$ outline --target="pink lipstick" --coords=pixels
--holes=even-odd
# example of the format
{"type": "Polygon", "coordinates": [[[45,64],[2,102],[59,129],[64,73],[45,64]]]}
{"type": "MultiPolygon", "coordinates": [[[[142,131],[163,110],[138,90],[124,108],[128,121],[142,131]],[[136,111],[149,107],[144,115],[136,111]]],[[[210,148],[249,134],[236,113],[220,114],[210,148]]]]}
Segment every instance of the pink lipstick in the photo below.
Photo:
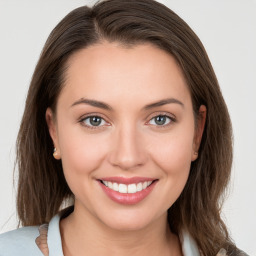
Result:
{"type": "Polygon", "coordinates": [[[130,205],[138,203],[148,196],[154,188],[158,180],[156,179],[141,177],[134,177],[130,178],[120,177],[104,177],[106,178],[98,179],[99,184],[108,197],[114,201],[120,204],[125,204],[130,205]]]}

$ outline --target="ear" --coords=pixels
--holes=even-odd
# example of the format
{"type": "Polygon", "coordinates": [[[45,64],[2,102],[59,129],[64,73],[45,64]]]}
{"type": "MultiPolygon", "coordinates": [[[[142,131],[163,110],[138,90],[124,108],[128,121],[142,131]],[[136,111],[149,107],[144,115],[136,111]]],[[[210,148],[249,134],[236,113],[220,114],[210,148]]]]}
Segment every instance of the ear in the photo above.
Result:
{"type": "Polygon", "coordinates": [[[45,116],[48,127],[49,133],[52,139],[54,145],[53,154],[54,158],[58,160],[61,159],[61,156],[59,144],[57,130],[57,126],[56,121],[54,117],[53,111],[49,108],[47,108],[45,116]]]}
{"type": "Polygon", "coordinates": [[[207,112],[206,106],[202,105],[201,105],[198,112],[197,118],[197,122],[194,139],[193,146],[192,159],[190,160],[195,161],[198,157],[198,153],[200,146],[202,137],[204,130],[206,120],[206,116],[207,112]]]}

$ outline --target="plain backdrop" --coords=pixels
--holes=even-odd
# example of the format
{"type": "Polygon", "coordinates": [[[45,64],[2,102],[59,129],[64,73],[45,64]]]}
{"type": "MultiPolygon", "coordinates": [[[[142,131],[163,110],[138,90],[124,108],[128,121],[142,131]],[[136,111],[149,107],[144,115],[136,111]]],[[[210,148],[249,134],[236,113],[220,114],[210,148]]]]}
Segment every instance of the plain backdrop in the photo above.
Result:
{"type": "MultiPolygon", "coordinates": [[[[224,97],[228,106],[233,124],[234,136],[234,161],[232,179],[229,196],[224,206],[223,215],[233,238],[239,247],[244,250],[250,255],[256,255],[256,147],[256,14],[256,1],[250,0],[218,0],[214,1],[206,0],[172,0],[168,1],[160,1],[172,9],[188,23],[201,39],[208,53],[220,83],[224,97]]],[[[15,153],[15,142],[24,106],[27,91],[33,71],[41,50],[48,35],[55,25],[70,11],[76,7],[86,4],[93,4],[95,1],[69,0],[0,0],[0,201],[1,205],[0,212],[0,233],[16,228],[17,224],[15,205],[15,199],[16,189],[13,185],[13,172],[15,153]]]]}

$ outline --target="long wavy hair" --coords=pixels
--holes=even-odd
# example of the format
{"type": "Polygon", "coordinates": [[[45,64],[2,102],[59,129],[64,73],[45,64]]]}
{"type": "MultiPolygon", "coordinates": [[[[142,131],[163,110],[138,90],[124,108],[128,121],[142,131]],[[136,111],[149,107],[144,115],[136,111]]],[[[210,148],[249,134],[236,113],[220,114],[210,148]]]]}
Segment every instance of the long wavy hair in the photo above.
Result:
{"type": "Polygon", "coordinates": [[[203,45],[188,25],[176,14],[164,5],[152,0],[109,0],[98,2],[92,7],[83,6],[72,11],[53,29],[43,49],[33,75],[27,97],[24,113],[17,140],[17,162],[19,174],[17,202],[18,215],[22,226],[37,225],[47,222],[59,211],[63,202],[73,197],[64,177],[61,162],[56,160],[52,157],[53,143],[50,137],[44,114],[49,106],[55,112],[58,97],[64,85],[67,62],[71,55],[84,48],[102,41],[117,42],[130,47],[140,44],[149,43],[163,50],[174,57],[181,68],[191,95],[195,117],[197,118],[200,105],[205,105],[207,109],[207,116],[205,128],[200,146],[198,159],[192,163],[189,178],[181,195],[168,211],[168,220],[171,230],[177,234],[182,229],[186,229],[195,240],[202,254],[206,256],[215,255],[220,248],[225,248],[231,255],[235,255],[236,248],[229,236],[227,229],[220,216],[223,199],[230,177],[232,161],[232,132],[230,118],[214,72],[203,45]]]}

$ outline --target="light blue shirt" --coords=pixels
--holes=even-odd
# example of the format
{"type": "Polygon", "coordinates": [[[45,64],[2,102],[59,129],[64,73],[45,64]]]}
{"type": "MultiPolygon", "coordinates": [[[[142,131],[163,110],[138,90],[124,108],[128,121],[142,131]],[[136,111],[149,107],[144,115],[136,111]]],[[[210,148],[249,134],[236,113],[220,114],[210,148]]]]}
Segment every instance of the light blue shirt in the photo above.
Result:
{"type": "MultiPolygon", "coordinates": [[[[38,226],[32,226],[30,227],[26,227],[20,228],[16,230],[10,231],[0,235],[0,256],[43,256],[35,241],[39,235],[38,226]]],[[[62,214],[62,212],[53,217],[49,224],[48,231],[47,241],[49,250],[49,256],[63,256],[62,245],[59,225],[62,214]]],[[[187,232],[182,232],[180,235],[180,239],[184,256],[200,256],[198,249],[194,240],[191,238],[187,232]]]]}

